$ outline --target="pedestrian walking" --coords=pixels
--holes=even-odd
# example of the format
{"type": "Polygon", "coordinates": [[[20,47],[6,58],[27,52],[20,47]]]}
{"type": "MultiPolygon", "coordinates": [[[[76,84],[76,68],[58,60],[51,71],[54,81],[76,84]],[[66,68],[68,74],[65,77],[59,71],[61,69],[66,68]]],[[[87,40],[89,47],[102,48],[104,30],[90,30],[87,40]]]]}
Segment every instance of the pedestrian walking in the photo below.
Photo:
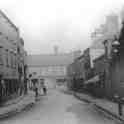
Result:
{"type": "Polygon", "coordinates": [[[28,84],[28,79],[26,77],[24,80],[24,94],[27,94],[28,90],[28,85],[27,82],[28,84]]]}
{"type": "Polygon", "coordinates": [[[43,91],[45,96],[47,93],[47,89],[44,83],[43,86],[43,91]]]}
{"type": "Polygon", "coordinates": [[[34,86],[35,96],[37,99],[38,95],[38,84],[37,80],[34,81],[34,86]]]}

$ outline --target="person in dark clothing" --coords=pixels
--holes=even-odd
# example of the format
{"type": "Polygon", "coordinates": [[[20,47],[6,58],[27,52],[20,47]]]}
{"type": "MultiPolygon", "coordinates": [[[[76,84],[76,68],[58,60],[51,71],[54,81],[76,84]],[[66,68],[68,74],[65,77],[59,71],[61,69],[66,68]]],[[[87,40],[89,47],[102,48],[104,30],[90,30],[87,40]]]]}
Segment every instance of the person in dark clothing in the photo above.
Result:
{"type": "Polygon", "coordinates": [[[35,90],[35,94],[37,95],[34,96],[38,97],[38,88],[36,86],[35,90]]]}
{"type": "Polygon", "coordinates": [[[27,85],[28,79],[24,79],[24,93],[27,94],[28,90],[27,92],[28,88],[27,90],[27,85]]]}
{"type": "Polygon", "coordinates": [[[36,79],[32,80],[35,81],[33,83],[34,87],[35,97],[38,97],[38,83],[36,79]]]}
{"type": "Polygon", "coordinates": [[[43,91],[45,96],[47,93],[47,89],[44,83],[43,86],[43,91]]]}

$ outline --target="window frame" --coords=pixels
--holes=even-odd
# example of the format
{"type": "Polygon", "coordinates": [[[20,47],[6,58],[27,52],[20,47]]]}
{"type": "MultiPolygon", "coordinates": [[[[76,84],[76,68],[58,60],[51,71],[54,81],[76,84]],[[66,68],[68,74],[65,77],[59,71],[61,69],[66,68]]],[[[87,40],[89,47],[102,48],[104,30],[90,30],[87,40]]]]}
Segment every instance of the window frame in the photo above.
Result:
{"type": "Polygon", "coordinates": [[[1,61],[0,59],[0,65],[4,65],[3,54],[3,48],[4,47],[0,46],[0,50],[1,54],[0,52],[0,57],[1,61]]]}
{"type": "Polygon", "coordinates": [[[9,51],[8,49],[5,49],[6,62],[6,66],[9,67],[9,53],[8,55],[9,51]]]}

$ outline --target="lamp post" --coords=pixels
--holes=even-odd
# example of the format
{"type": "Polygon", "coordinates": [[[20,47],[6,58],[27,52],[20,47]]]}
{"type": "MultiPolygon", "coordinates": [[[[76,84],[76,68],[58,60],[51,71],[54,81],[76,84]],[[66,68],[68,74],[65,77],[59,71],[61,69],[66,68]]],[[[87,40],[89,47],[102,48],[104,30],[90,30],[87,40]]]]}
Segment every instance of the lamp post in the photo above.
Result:
{"type": "MultiPolygon", "coordinates": [[[[120,58],[119,54],[120,50],[119,52],[120,43],[116,38],[115,41],[114,40],[112,44],[113,50],[112,48],[113,57],[114,55],[117,59],[116,60],[118,61],[117,64],[118,67],[117,68],[119,73],[119,68],[120,58]]],[[[118,113],[121,117],[123,114],[123,100],[124,102],[123,98],[122,98],[117,94],[115,94],[114,97],[118,104],[118,113]]]]}
{"type": "Polygon", "coordinates": [[[116,39],[112,42],[112,52],[116,57],[118,55],[119,51],[120,42],[116,39]]]}

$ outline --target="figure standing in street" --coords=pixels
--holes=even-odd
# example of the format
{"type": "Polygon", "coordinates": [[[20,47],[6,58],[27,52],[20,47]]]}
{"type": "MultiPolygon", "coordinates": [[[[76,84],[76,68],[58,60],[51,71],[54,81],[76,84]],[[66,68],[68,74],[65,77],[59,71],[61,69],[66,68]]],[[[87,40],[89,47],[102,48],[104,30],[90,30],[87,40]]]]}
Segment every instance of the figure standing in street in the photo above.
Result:
{"type": "Polygon", "coordinates": [[[47,93],[47,89],[44,83],[43,86],[43,92],[45,96],[47,93]]]}
{"type": "Polygon", "coordinates": [[[34,81],[34,86],[35,96],[37,99],[38,95],[38,84],[37,80],[34,81]]]}
{"type": "Polygon", "coordinates": [[[24,80],[24,94],[27,94],[28,89],[27,86],[28,79],[26,77],[24,80]]]}

